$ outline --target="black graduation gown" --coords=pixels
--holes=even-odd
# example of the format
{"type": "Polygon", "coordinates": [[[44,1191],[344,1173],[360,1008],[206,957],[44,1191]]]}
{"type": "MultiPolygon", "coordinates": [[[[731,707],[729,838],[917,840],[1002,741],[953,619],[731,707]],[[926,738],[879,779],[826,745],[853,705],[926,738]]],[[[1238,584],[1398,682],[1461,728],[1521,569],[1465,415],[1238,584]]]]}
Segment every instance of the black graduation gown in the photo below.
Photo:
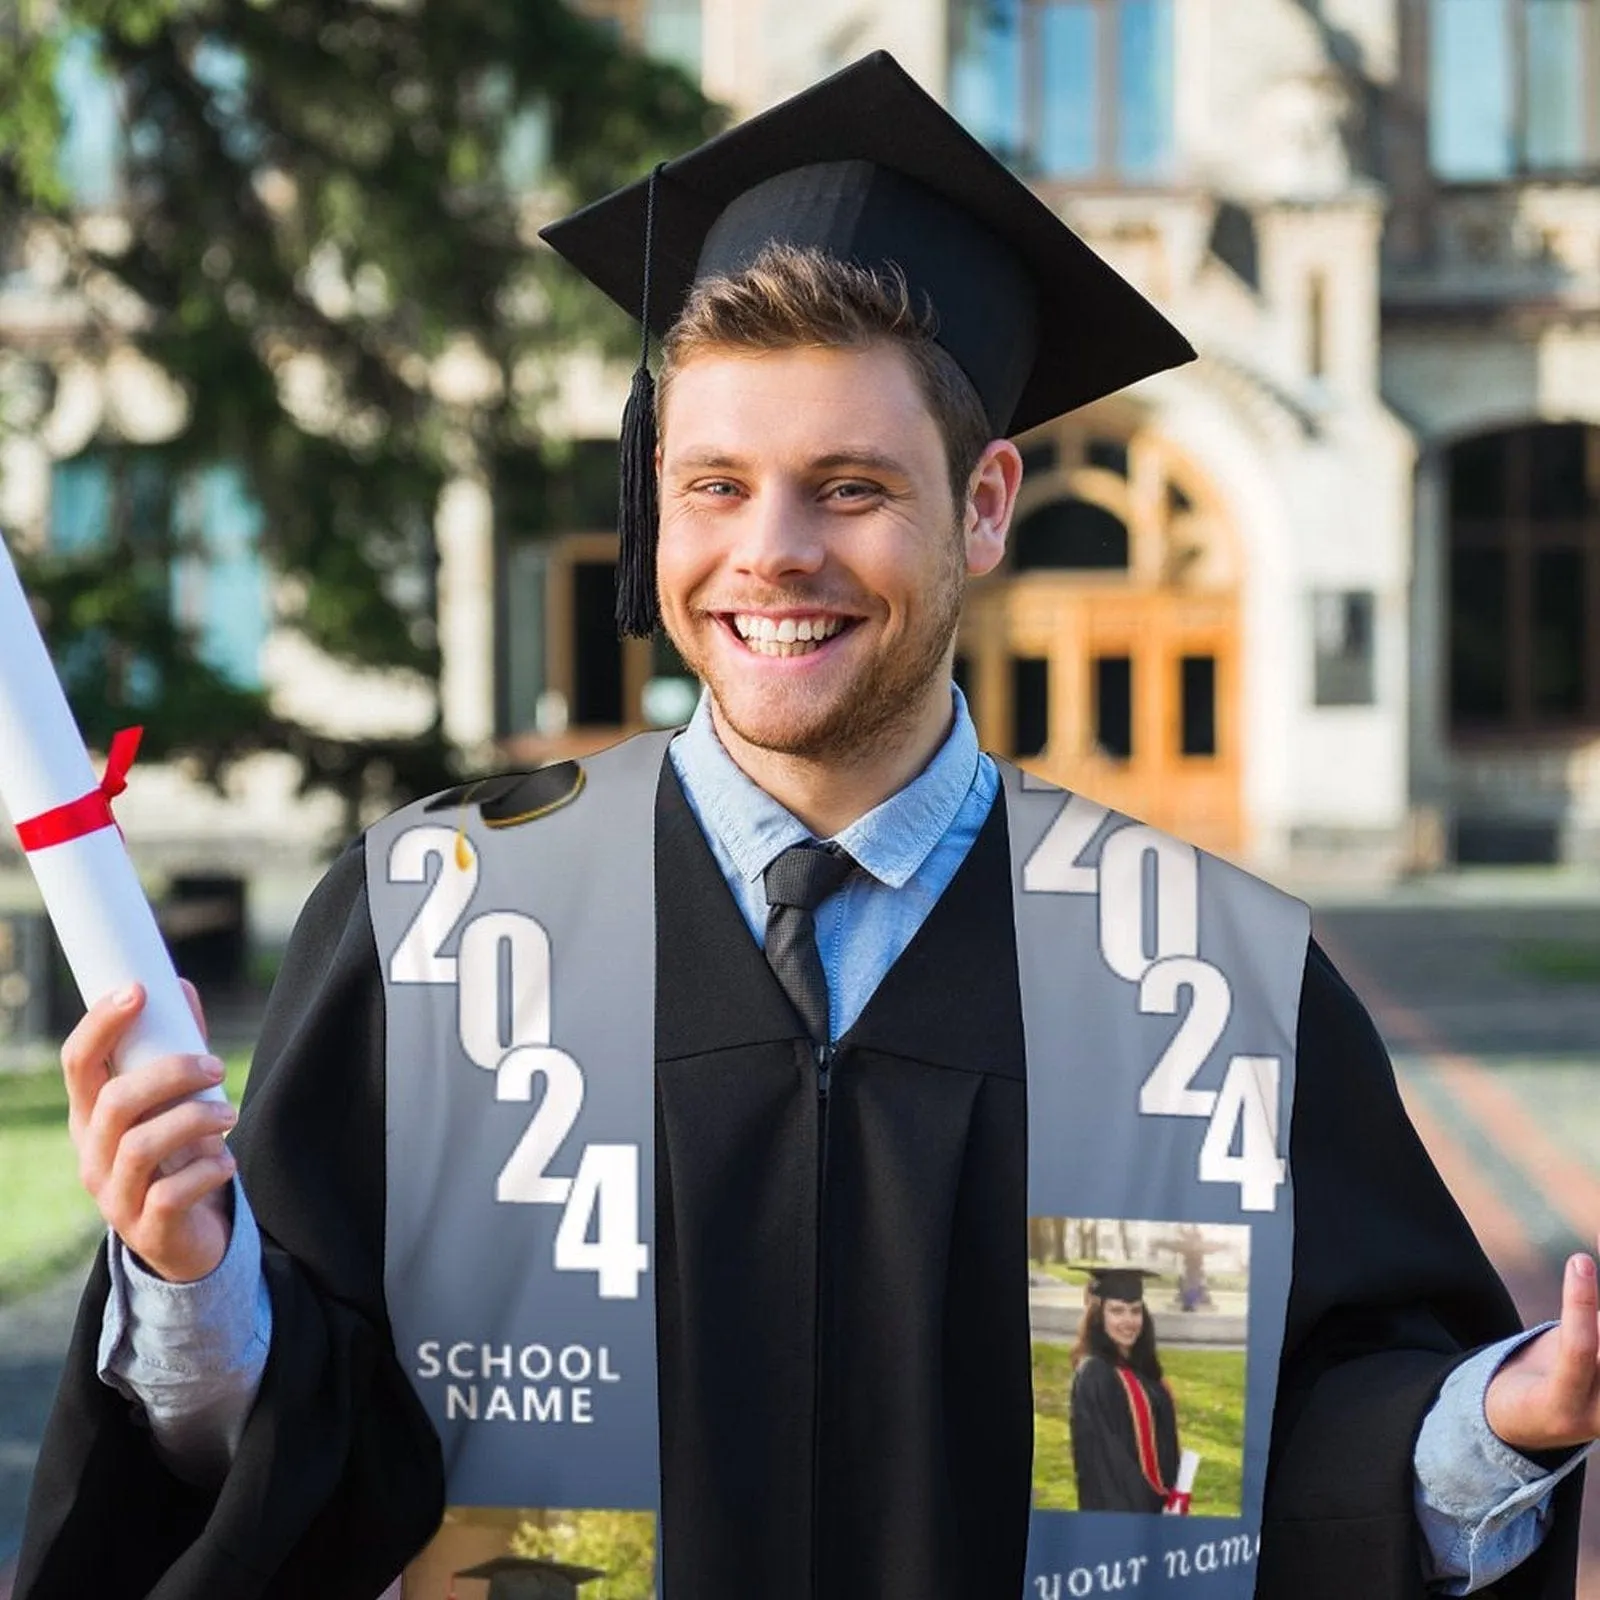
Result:
{"type": "MultiPolygon", "coordinates": [[[[1080,1511],[1161,1513],[1167,1496],[1152,1486],[1143,1468],[1136,1429],[1124,1380],[1111,1362],[1093,1355],[1083,1359],[1074,1375],[1069,1402],[1072,1453],[1080,1511]]],[[[1160,1483],[1169,1487],[1175,1483],[1180,1455],[1174,1402],[1165,1385],[1125,1368],[1144,1393],[1151,1420],[1155,1471],[1160,1483]]]]}
{"type": "MultiPolygon", "coordinates": [[[[1003,797],[949,889],[843,1041],[823,1101],[809,1043],[744,925],[668,766],[658,802],[657,1276],[667,1596],[691,1600],[1017,1600],[1022,1588],[1031,1458],[1022,1042],[1003,797]]],[[[215,1498],[189,1491],[157,1463],[126,1402],[92,1375],[107,1281],[103,1259],[92,1272],[35,1480],[15,1600],[373,1598],[436,1529],[444,1497],[437,1440],[392,1350],[383,1297],[383,997],[358,848],[337,861],[305,909],[268,1012],[234,1144],[262,1230],[276,1330],[261,1389],[232,1469],[215,1498]]],[[[1360,1005],[1313,946],[1303,989],[1291,1148],[1297,1235],[1257,1593],[1272,1600],[1420,1595],[1411,1459],[1415,1431],[1440,1382],[1466,1349],[1516,1327],[1509,1301],[1405,1120],[1382,1048],[1360,1005]]],[[[1570,1594],[1578,1487],[1568,1480],[1555,1534],[1501,1589],[1519,1600],[1570,1594]]]]}

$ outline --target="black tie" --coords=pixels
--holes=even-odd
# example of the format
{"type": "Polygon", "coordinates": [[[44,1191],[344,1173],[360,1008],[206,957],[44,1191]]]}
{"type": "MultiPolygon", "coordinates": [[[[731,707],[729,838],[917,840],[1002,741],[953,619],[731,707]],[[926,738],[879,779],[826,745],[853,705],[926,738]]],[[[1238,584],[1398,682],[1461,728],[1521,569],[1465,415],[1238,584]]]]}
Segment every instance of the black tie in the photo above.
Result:
{"type": "Polygon", "coordinates": [[[769,905],[764,948],[770,966],[815,1041],[830,1043],[828,990],[816,939],[814,911],[822,901],[841,887],[857,865],[839,846],[810,843],[787,848],[765,869],[764,884],[769,905]]]}

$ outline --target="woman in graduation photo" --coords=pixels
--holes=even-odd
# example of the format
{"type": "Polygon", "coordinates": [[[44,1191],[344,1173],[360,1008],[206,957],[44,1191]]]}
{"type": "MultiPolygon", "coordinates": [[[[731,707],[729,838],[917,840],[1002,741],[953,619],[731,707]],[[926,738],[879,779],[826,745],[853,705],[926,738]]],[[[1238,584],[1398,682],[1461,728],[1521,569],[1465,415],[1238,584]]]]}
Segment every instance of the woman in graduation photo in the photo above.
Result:
{"type": "Polygon", "coordinates": [[[1176,1409],[1157,1354],[1155,1327],[1144,1303],[1143,1269],[1097,1270],[1086,1287],[1085,1308],[1074,1354],[1075,1373],[1070,1398],[1071,1442],[1080,1511],[1157,1512],[1165,1511],[1172,1494],[1180,1456],[1176,1409]]]}

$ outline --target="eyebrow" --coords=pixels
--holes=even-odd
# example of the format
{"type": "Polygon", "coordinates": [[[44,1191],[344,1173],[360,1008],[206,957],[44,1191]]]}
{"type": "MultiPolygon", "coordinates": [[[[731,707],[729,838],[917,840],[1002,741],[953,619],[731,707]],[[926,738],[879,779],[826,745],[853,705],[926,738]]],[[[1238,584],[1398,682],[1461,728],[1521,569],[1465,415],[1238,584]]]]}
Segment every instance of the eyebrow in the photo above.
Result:
{"type": "MultiPolygon", "coordinates": [[[[827,471],[845,468],[858,468],[885,475],[907,478],[910,471],[900,459],[878,450],[864,448],[835,450],[809,461],[806,468],[811,471],[827,471]]],[[[744,458],[711,448],[689,451],[670,462],[674,470],[739,470],[748,464],[744,458]]]]}

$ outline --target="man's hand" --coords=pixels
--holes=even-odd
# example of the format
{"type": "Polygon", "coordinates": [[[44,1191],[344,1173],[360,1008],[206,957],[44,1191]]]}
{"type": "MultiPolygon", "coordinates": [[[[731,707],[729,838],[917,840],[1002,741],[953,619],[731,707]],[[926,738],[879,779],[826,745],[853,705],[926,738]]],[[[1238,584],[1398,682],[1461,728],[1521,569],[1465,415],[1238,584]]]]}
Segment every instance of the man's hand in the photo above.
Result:
{"type": "Polygon", "coordinates": [[[1565,1269],[1560,1323],[1518,1350],[1493,1377],[1485,1398],[1485,1415],[1494,1433],[1513,1448],[1524,1453],[1575,1447],[1600,1437],[1600,1304],[1597,1300],[1596,1265],[1589,1256],[1574,1255],[1565,1269]]]}
{"type": "MultiPolygon", "coordinates": [[[[69,1129],[79,1157],[80,1178],[109,1225],[152,1272],[172,1282],[192,1282],[210,1273],[222,1260],[232,1230],[225,1188],[234,1173],[234,1159],[222,1140],[237,1114],[222,1102],[188,1098],[220,1081],[224,1065],[214,1056],[169,1056],[131,1073],[112,1076],[110,1055],[144,1006],[144,992],[137,985],[97,1001],[65,1041],[60,1054],[69,1098],[69,1129]]],[[[204,1022],[196,992],[184,985],[203,1034],[204,1022]]]]}

